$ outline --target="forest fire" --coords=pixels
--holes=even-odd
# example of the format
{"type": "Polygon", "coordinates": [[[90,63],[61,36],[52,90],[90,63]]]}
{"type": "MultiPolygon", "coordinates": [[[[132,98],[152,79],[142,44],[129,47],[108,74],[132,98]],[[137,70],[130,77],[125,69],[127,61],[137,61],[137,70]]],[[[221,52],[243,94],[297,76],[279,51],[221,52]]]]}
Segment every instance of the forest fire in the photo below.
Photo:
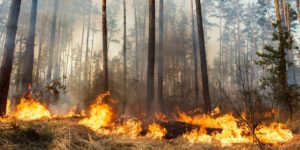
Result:
{"type": "Polygon", "coordinates": [[[47,107],[40,103],[32,99],[28,100],[27,100],[24,98],[22,98],[20,104],[17,105],[16,108],[15,112],[14,112],[10,115],[16,118],[16,119],[26,121],[42,119],[46,118],[50,119],[51,118],[51,114],[47,107]]]}
{"type": "Polygon", "coordinates": [[[147,137],[149,137],[153,139],[160,139],[160,140],[167,134],[167,130],[159,125],[159,124],[154,123],[150,125],[149,124],[148,131],[149,131],[147,135],[147,137]]]}
{"type": "Polygon", "coordinates": [[[184,122],[189,123],[196,125],[199,125],[200,129],[198,130],[194,130],[191,132],[184,135],[184,138],[193,143],[198,143],[196,142],[205,143],[210,143],[214,141],[220,142],[223,145],[229,145],[239,143],[252,143],[256,140],[260,140],[258,141],[265,144],[274,144],[286,142],[293,138],[292,132],[286,128],[286,125],[279,123],[274,122],[269,125],[260,125],[254,129],[255,135],[252,134],[250,129],[247,125],[243,120],[243,118],[240,119],[235,117],[231,114],[219,115],[220,111],[219,108],[216,108],[211,115],[197,115],[193,117],[189,116],[185,113],[179,113],[179,120],[184,122]],[[214,132],[210,135],[206,133],[206,129],[220,129],[222,132],[214,132]],[[254,136],[257,136],[258,139],[255,139],[254,136]],[[221,116],[213,117],[217,115],[221,116]]]}
{"type": "MultiPolygon", "coordinates": [[[[232,114],[221,114],[220,108],[216,108],[211,114],[202,114],[191,116],[183,112],[178,113],[177,121],[180,122],[195,126],[197,127],[191,130],[187,130],[184,134],[180,135],[189,142],[192,143],[204,143],[209,144],[218,143],[223,146],[229,146],[233,144],[238,144],[255,143],[258,139],[260,143],[273,145],[287,142],[293,138],[292,132],[287,128],[285,124],[273,122],[270,125],[260,124],[255,128],[255,132],[256,140],[247,124],[241,119],[237,118],[232,114]]],[[[89,109],[87,112],[87,116],[78,121],[78,125],[83,125],[100,135],[106,135],[108,136],[113,135],[129,139],[136,139],[144,136],[150,139],[157,140],[163,140],[169,131],[160,123],[168,123],[172,125],[172,121],[170,121],[166,115],[160,113],[156,114],[156,119],[157,121],[147,126],[147,128],[143,128],[143,122],[136,119],[132,119],[124,120],[119,123],[116,122],[115,113],[109,105],[103,102],[106,97],[110,95],[109,93],[99,95],[94,103],[90,105],[89,109]]],[[[8,112],[8,116],[18,120],[27,121],[43,119],[45,118],[50,119],[54,118],[46,106],[36,101],[22,98],[20,104],[17,104],[15,112],[8,112]]],[[[63,118],[71,118],[75,116],[75,111],[76,107],[72,107],[69,112],[63,115],[63,118]]],[[[10,100],[7,105],[10,111],[10,100]]]]}
{"type": "Polygon", "coordinates": [[[85,125],[94,130],[97,130],[103,127],[105,127],[109,126],[113,119],[113,112],[110,106],[104,103],[103,104],[103,99],[108,96],[109,96],[109,93],[107,93],[99,96],[94,103],[90,106],[89,111],[89,117],[87,117],[81,120],[79,123],[85,125]]]}

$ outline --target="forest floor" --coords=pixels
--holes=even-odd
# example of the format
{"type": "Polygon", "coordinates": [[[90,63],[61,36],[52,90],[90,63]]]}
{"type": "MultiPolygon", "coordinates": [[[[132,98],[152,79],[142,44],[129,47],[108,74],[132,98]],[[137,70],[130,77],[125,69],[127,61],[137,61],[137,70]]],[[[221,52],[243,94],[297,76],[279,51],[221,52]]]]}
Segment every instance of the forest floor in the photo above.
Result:
{"type": "MultiPolygon", "coordinates": [[[[59,150],[84,150],[88,149],[93,150],[134,150],[138,149],[153,150],[206,150],[214,149],[212,150],[220,149],[255,150],[259,150],[258,146],[254,144],[238,144],[226,147],[223,147],[217,144],[189,144],[186,140],[179,138],[172,140],[151,140],[144,137],[137,139],[126,139],[126,137],[106,136],[99,135],[85,127],[77,124],[79,118],[69,118],[67,119],[55,119],[39,121],[25,122],[20,121],[0,122],[0,150],[16,150],[20,149],[25,150],[38,150],[42,149],[59,150]]],[[[265,146],[266,149],[300,150],[300,135],[295,135],[292,141],[281,145],[271,146],[265,146]]]]}

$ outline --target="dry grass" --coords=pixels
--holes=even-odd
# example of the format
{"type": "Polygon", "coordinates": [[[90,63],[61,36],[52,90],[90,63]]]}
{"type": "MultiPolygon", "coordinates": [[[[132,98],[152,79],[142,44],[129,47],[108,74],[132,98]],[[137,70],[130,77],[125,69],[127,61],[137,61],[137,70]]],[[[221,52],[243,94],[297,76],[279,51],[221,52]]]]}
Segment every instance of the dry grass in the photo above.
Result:
{"type": "MultiPolygon", "coordinates": [[[[252,150],[260,149],[254,144],[240,144],[227,147],[222,147],[217,143],[212,145],[204,144],[191,144],[181,138],[169,141],[163,140],[162,141],[156,140],[152,140],[142,137],[138,139],[129,139],[112,136],[102,136],[95,133],[87,128],[77,124],[78,120],[74,118],[72,119],[58,119],[42,121],[27,122],[15,121],[7,123],[0,123],[0,150],[16,150],[20,149],[25,150],[38,150],[42,149],[59,150],[70,150],[68,149],[77,150],[134,150],[138,149],[153,150],[199,150],[222,149],[252,150]]],[[[300,150],[300,136],[296,136],[293,140],[285,144],[274,146],[266,146],[266,149],[283,149],[288,150],[293,149],[300,150]]]]}

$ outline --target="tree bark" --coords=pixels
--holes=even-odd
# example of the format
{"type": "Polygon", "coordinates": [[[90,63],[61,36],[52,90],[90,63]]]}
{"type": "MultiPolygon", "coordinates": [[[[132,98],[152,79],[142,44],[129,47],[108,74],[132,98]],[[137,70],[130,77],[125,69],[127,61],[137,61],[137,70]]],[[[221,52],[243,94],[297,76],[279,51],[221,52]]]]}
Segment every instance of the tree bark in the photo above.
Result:
{"type": "Polygon", "coordinates": [[[102,0],[102,32],[103,40],[102,38],[103,42],[102,40],[103,46],[103,89],[105,92],[108,91],[108,56],[107,39],[107,22],[106,5],[106,0],[102,0]]]}
{"type": "Polygon", "coordinates": [[[52,79],[53,60],[54,51],[55,45],[56,27],[57,18],[58,4],[58,0],[55,0],[54,3],[54,11],[52,17],[51,29],[50,42],[49,54],[48,65],[47,78],[47,82],[50,82],[52,79]]]}
{"type": "Polygon", "coordinates": [[[37,9],[38,1],[36,0],[32,0],[31,13],[30,21],[30,25],[27,40],[26,45],[26,49],[24,55],[24,59],[23,66],[27,66],[25,67],[23,67],[22,82],[22,92],[30,92],[27,90],[30,90],[29,85],[32,85],[33,74],[34,56],[35,39],[36,27],[37,9]]]}
{"type": "MultiPolygon", "coordinates": [[[[88,80],[88,72],[89,56],[89,46],[90,32],[90,28],[91,16],[92,4],[92,0],[89,0],[89,5],[90,3],[89,8],[88,22],[87,33],[86,45],[85,64],[84,80],[84,82],[89,83],[87,82],[88,80]]],[[[88,84],[84,84],[84,85],[85,88],[83,89],[87,90],[87,88],[88,84]]]]}
{"type": "Polygon", "coordinates": [[[82,31],[81,44],[80,50],[79,63],[79,68],[78,83],[78,88],[80,91],[82,87],[81,82],[82,65],[82,61],[83,49],[84,40],[85,30],[85,23],[86,19],[84,15],[83,16],[83,27],[82,31]]]}
{"type": "Polygon", "coordinates": [[[154,79],[155,61],[155,0],[149,0],[149,33],[148,58],[147,77],[147,114],[151,113],[150,112],[151,105],[154,99],[154,79]]]}
{"type": "Polygon", "coordinates": [[[195,92],[196,104],[199,100],[199,92],[198,75],[198,63],[197,54],[196,37],[195,22],[194,7],[193,0],[191,0],[191,5],[192,21],[192,32],[193,48],[193,53],[194,69],[194,76],[195,88],[194,86],[195,90],[195,92]]]}
{"type": "Polygon", "coordinates": [[[164,62],[164,26],[164,0],[160,0],[159,9],[159,42],[158,59],[158,80],[157,85],[158,83],[157,92],[157,99],[159,103],[161,111],[163,111],[164,105],[164,91],[163,84],[164,80],[163,80],[164,62]]]}
{"type": "Polygon", "coordinates": [[[124,58],[123,67],[124,70],[123,75],[123,99],[124,97],[123,105],[123,109],[122,113],[124,116],[127,100],[127,60],[126,53],[127,55],[126,45],[127,41],[126,36],[126,28],[127,30],[126,24],[127,26],[126,21],[126,2],[127,1],[123,0],[123,28],[124,26],[123,33],[123,60],[124,58]]]}
{"type": "Polygon", "coordinates": [[[35,82],[38,86],[39,84],[39,78],[40,72],[40,68],[42,57],[42,50],[44,41],[45,33],[46,23],[47,21],[46,16],[48,13],[48,6],[45,7],[47,7],[46,14],[43,14],[42,25],[40,32],[42,33],[40,33],[39,42],[39,48],[38,55],[37,68],[35,78],[35,82]]]}
{"type": "Polygon", "coordinates": [[[15,92],[18,93],[19,93],[20,88],[20,84],[21,80],[20,82],[21,78],[20,80],[21,73],[22,63],[22,59],[23,55],[22,54],[23,38],[23,33],[21,30],[21,33],[19,41],[19,49],[18,62],[18,66],[16,78],[16,83],[15,87],[16,85],[15,90],[16,88],[15,92]]]}
{"type": "Polygon", "coordinates": [[[210,99],[209,86],[207,68],[206,52],[205,47],[205,42],[203,30],[203,23],[202,18],[201,5],[200,0],[195,0],[196,2],[197,19],[198,33],[200,53],[201,66],[202,80],[203,95],[204,103],[204,111],[208,113],[209,112],[211,111],[211,103],[210,99]]]}
{"type": "Polygon", "coordinates": [[[10,81],[12,68],[14,49],[15,51],[15,41],[17,29],[19,15],[20,13],[21,0],[12,0],[9,16],[8,21],[7,23],[5,44],[3,58],[1,63],[0,74],[0,116],[4,116],[6,113],[6,109],[7,99],[9,88],[10,81]]]}
{"type": "MultiPolygon", "coordinates": [[[[279,76],[280,81],[279,82],[281,86],[283,89],[284,95],[289,95],[289,90],[287,78],[287,69],[286,62],[287,64],[286,57],[284,41],[285,40],[284,38],[282,25],[280,11],[279,6],[279,4],[278,0],[274,0],[276,13],[277,21],[277,26],[279,38],[279,44],[278,51],[281,55],[279,62],[279,66],[278,66],[280,73],[280,78],[279,76]]],[[[293,114],[293,110],[291,105],[292,104],[288,103],[287,104],[289,108],[290,114],[293,114]]],[[[287,102],[290,102],[290,98],[286,97],[287,98],[287,102]]]]}

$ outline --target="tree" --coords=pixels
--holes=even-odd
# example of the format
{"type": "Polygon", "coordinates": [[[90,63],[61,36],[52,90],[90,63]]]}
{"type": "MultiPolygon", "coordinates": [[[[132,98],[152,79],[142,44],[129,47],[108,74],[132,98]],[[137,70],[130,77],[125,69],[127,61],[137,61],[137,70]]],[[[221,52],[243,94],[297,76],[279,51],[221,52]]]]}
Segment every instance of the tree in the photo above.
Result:
{"type": "Polygon", "coordinates": [[[191,0],[191,4],[192,26],[192,36],[193,44],[192,42],[193,49],[193,53],[194,69],[195,91],[196,100],[198,103],[199,99],[199,92],[198,75],[198,64],[197,53],[196,38],[195,31],[196,33],[195,28],[195,22],[194,9],[193,0],[191,0]]]}
{"type": "Polygon", "coordinates": [[[127,25],[126,22],[126,2],[127,1],[123,0],[123,28],[124,26],[123,33],[123,61],[124,59],[123,68],[124,69],[123,76],[123,94],[124,98],[123,107],[123,112],[122,112],[124,115],[126,106],[127,100],[127,59],[126,54],[127,56],[126,47],[126,41],[127,43],[126,34],[126,28],[127,30],[126,25],[127,25]]]}
{"type": "Polygon", "coordinates": [[[1,63],[0,74],[0,116],[4,116],[6,114],[6,110],[7,98],[9,87],[11,75],[13,59],[13,57],[15,46],[15,41],[17,29],[19,15],[20,13],[21,0],[12,0],[9,16],[9,18],[7,24],[6,35],[3,58],[1,63]]]}
{"type": "Polygon", "coordinates": [[[155,0],[149,0],[149,36],[148,53],[148,57],[147,76],[147,114],[149,114],[151,105],[154,99],[154,78],[155,60],[155,0]]]}
{"type": "Polygon", "coordinates": [[[272,91],[274,96],[273,97],[275,101],[285,105],[284,106],[288,109],[291,118],[294,111],[293,109],[297,102],[299,95],[297,91],[298,87],[293,85],[289,86],[288,82],[286,53],[285,49],[289,48],[289,41],[290,35],[289,31],[282,27],[282,19],[280,11],[279,4],[278,0],[274,0],[277,20],[276,27],[277,25],[277,30],[274,34],[273,40],[279,42],[277,51],[273,46],[268,45],[264,47],[265,53],[258,53],[260,60],[256,63],[268,72],[267,76],[262,78],[262,84],[263,88],[269,87],[272,91]]]}
{"type": "MultiPolygon", "coordinates": [[[[88,21],[87,33],[86,46],[85,62],[84,80],[84,82],[87,82],[88,80],[88,66],[89,62],[88,64],[89,60],[89,46],[90,32],[91,16],[92,4],[92,0],[89,0],[89,6],[88,21]]],[[[84,90],[87,90],[88,84],[84,84],[84,88],[85,86],[84,90]]]]}
{"type": "Polygon", "coordinates": [[[37,60],[37,67],[36,72],[35,79],[34,79],[36,84],[39,86],[39,80],[41,67],[42,59],[42,53],[43,45],[45,38],[46,35],[45,30],[47,21],[47,17],[46,16],[48,13],[48,4],[47,6],[46,13],[44,12],[43,16],[40,30],[39,43],[38,57],[37,60]]]}
{"type": "Polygon", "coordinates": [[[160,0],[159,7],[159,42],[158,59],[158,80],[157,85],[158,83],[157,92],[157,98],[161,108],[159,109],[163,110],[164,106],[163,84],[163,80],[164,62],[164,58],[163,54],[164,50],[163,51],[164,46],[163,41],[164,43],[164,0],[160,0]]]}
{"type": "Polygon", "coordinates": [[[205,47],[205,43],[203,25],[202,18],[201,5],[200,0],[195,0],[196,2],[197,21],[198,31],[199,44],[200,52],[201,67],[202,79],[203,96],[204,102],[204,111],[206,112],[210,112],[211,110],[211,106],[209,88],[208,78],[207,67],[206,52],[205,47]]]}
{"type": "Polygon", "coordinates": [[[58,0],[55,0],[54,3],[54,9],[52,17],[51,29],[49,30],[51,30],[50,41],[49,56],[48,63],[47,80],[48,82],[51,81],[52,77],[53,61],[53,57],[55,44],[56,28],[57,17],[58,7],[58,0]]]}
{"type": "Polygon", "coordinates": [[[35,35],[36,31],[36,25],[37,11],[37,7],[38,3],[37,0],[32,0],[31,12],[30,23],[26,45],[26,49],[24,55],[24,60],[23,65],[27,67],[23,67],[22,82],[22,89],[23,93],[26,92],[30,92],[27,90],[29,90],[28,86],[31,85],[32,85],[33,74],[34,56],[35,35]]]}
{"type": "Polygon", "coordinates": [[[102,38],[103,42],[102,40],[103,46],[103,76],[102,74],[103,78],[103,87],[104,91],[108,91],[108,57],[107,53],[108,55],[107,38],[107,20],[106,15],[107,17],[106,10],[106,0],[102,0],[102,38]]]}

